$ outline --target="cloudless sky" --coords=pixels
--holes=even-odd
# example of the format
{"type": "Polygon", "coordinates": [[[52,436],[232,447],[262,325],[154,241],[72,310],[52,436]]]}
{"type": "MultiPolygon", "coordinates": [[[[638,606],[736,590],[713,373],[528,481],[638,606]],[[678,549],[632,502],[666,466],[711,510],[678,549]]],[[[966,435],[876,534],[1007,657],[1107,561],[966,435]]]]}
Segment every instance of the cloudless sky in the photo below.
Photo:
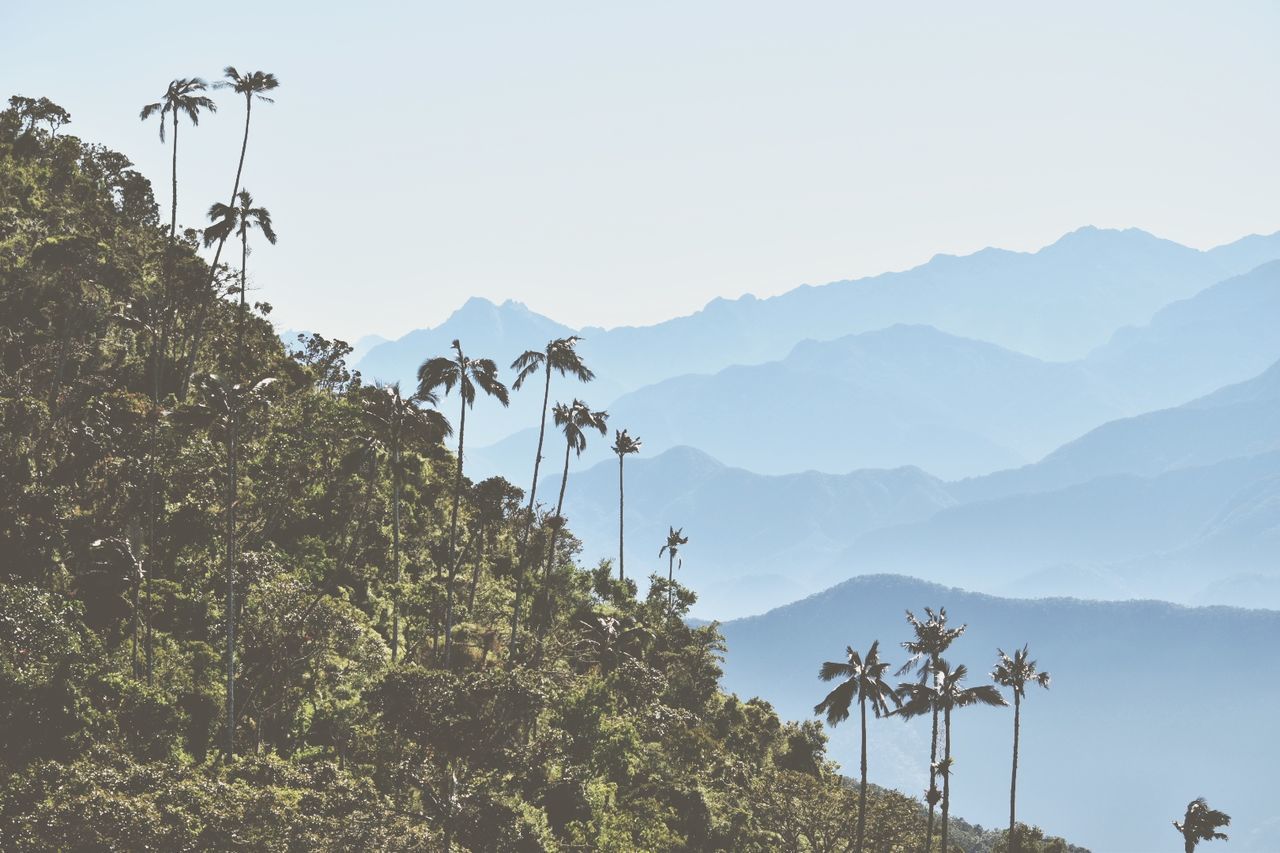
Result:
{"type": "MultiPolygon", "coordinates": [[[[178,76],[219,77],[223,66],[274,71],[282,81],[275,104],[256,107],[244,184],[273,213],[281,241],[250,258],[250,278],[281,324],[354,339],[370,332],[392,336],[440,322],[470,295],[516,299],[569,325],[645,324],[695,310],[715,296],[776,294],[796,286],[911,267],[939,252],[964,253],[989,245],[1032,250],[1083,224],[1140,228],[1200,248],[1280,228],[1280,4],[1265,2],[888,3],[826,2],[265,3],[243,5],[45,1],[0,3],[0,90],[49,97],[73,113],[71,131],[124,152],[152,179],[163,211],[168,207],[169,152],[136,114],[178,76]]],[[[229,196],[243,119],[242,101],[219,92],[220,112],[180,131],[180,222],[200,226],[209,203],[229,196]]]]}

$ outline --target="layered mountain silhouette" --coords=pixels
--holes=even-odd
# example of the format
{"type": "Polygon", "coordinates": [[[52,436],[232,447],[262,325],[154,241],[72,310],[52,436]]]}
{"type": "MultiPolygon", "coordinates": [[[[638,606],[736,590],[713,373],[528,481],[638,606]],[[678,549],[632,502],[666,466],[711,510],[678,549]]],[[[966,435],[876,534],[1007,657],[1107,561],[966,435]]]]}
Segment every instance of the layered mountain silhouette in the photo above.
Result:
{"type": "MultiPolygon", "coordinates": [[[[903,577],[879,575],[855,578],[822,593],[756,617],[728,622],[721,627],[727,641],[724,684],[742,696],[760,695],[787,717],[805,720],[829,687],[816,678],[822,660],[842,660],[847,644],[863,651],[878,638],[886,658],[896,666],[907,658],[897,644],[911,636],[902,611],[945,606],[952,624],[969,624],[946,657],[970,668],[969,684],[986,683],[999,646],[1009,651],[1027,642],[1041,667],[1052,674],[1051,689],[1030,688],[1023,707],[1018,794],[1018,814],[1095,850],[1157,850],[1169,847],[1171,814],[1198,792],[1232,806],[1231,844],[1248,851],[1274,847],[1274,826],[1265,827],[1276,811],[1268,787],[1256,784],[1270,772],[1270,757],[1256,739],[1269,728],[1280,689],[1274,679],[1259,678],[1257,658],[1248,652],[1273,648],[1280,642],[1280,613],[1219,608],[1187,608],[1153,601],[1090,602],[1062,599],[1032,601],[992,597],[903,577]],[[1249,693],[1247,701],[1223,701],[1236,687],[1249,693]]],[[[977,708],[958,711],[954,718],[953,810],[989,826],[1007,819],[1007,800],[992,793],[1008,789],[1013,709],[977,708]]],[[[929,721],[869,720],[870,773],[879,783],[917,794],[927,788],[929,721]]],[[[857,722],[852,720],[834,731],[829,752],[849,770],[857,769],[857,722]]]]}

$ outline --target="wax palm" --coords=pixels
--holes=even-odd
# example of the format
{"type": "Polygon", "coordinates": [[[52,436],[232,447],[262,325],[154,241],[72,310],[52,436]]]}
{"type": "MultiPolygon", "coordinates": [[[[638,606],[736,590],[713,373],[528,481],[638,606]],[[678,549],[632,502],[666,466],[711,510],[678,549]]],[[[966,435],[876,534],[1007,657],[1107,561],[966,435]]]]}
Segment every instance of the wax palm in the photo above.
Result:
{"type": "Polygon", "coordinates": [[[215,202],[210,208],[208,214],[212,224],[204,230],[204,242],[207,247],[215,240],[225,241],[232,232],[240,238],[242,245],[242,260],[240,274],[239,301],[239,312],[237,320],[237,350],[239,361],[244,361],[244,326],[246,310],[248,235],[255,228],[259,229],[268,242],[274,245],[277,241],[270,213],[266,208],[254,206],[254,200],[248,190],[241,190],[236,197],[236,203],[230,206],[215,202]]]}
{"type": "Polygon", "coordinates": [[[140,119],[144,121],[155,115],[159,116],[159,137],[162,143],[165,141],[166,123],[171,120],[173,128],[171,180],[172,184],[170,241],[174,239],[176,235],[177,199],[178,190],[177,169],[179,114],[185,114],[193,125],[198,125],[201,110],[216,112],[216,104],[211,98],[201,93],[207,90],[208,84],[200,78],[181,78],[172,81],[160,101],[144,106],[140,113],[140,119]]]}
{"type": "MultiPolygon", "coordinates": [[[[498,379],[498,370],[494,361],[486,358],[470,358],[464,354],[459,340],[455,339],[451,345],[455,353],[453,357],[443,356],[428,359],[421,364],[418,371],[419,386],[418,393],[423,398],[433,395],[437,388],[442,388],[446,396],[457,386],[460,400],[460,413],[454,496],[451,514],[448,563],[452,566],[457,566],[459,556],[457,552],[457,523],[462,490],[464,464],[465,422],[467,409],[473,406],[478,390],[496,399],[505,407],[509,402],[508,388],[498,379]]],[[[451,626],[446,625],[446,662],[451,652],[451,626]]],[[[450,606],[452,601],[454,572],[451,570],[447,583],[450,606]]]]}
{"type": "MultiPolygon", "coordinates": [[[[906,610],[906,617],[914,633],[914,638],[900,644],[911,656],[897,672],[899,676],[915,671],[922,682],[929,681],[942,656],[953,642],[964,633],[967,626],[949,627],[946,607],[940,607],[937,612],[927,606],[924,610],[925,619],[921,620],[910,610],[906,610]]],[[[935,811],[941,795],[936,786],[939,722],[939,708],[935,705],[931,710],[931,725],[930,776],[926,799],[929,807],[926,826],[926,849],[930,848],[933,836],[935,811]]]]}
{"type": "MultiPolygon", "coordinates": [[[[251,119],[252,105],[256,99],[272,104],[274,99],[264,94],[279,87],[279,82],[273,73],[257,71],[242,74],[233,66],[227,66],[224,70],[224,80],[214,84],[214,88],[221,89],[229,88],[245,98],[246,111],[242,144],[228,207],[234,207],[241,188],[240,184],[246,155],[251,119]]],[[[204,322],[207,311],[207,303],[203,303],[198,317],[191,349],[188,355],[179,396],[185,397],[187,385],[194,374],[196,360],[202,343],[204,322]]],[[[210,267],[210,274],[207,290],[211,291],[215,283],[219,260],[226,241],[232,232],[228,231],[220,236],[210,267]]]]}
{"type": "Polygon", "coordinates": [[[619,464],[619,579],[624,580],[624,490],[623,463],[626,455],[638,453],[642,443],[640,439],[631,437],[626,430],[615,431],[615,441],[611,449],[618,456],[619,464]]]}
{"type": "Polygon", "coordinates": [[[452,433],[452,427],[439,411],[420,407],[421,402],[437,403],[435,396],[424,398],[416,394],[404,397],[397,382],[390,385],[379,384],[370,389],[363,402],[362,413],[366,421],[373,429],[373,439],[389,448],[393,490],[393,578],[391,647],[393,664],[398,659],[399,637],[399,585],[401,574],[400,543],[400,499],[403,474],[401,456],[403,450],[421,448],[436,444],[452,433]]]}
{"type": "Polygon", "coordinates": [[[590,382],[595,375],[582,361],[575,348],[580,339],[576,335],[549,341],[543,351],[528,350],[516,359],[510,367],[518,372],[512,388],[519,391],[529,379],[540,371],[544,373],[544,395],[539,425],[539,435],[532,480],[519,550],[519,561],[516,580],[516,594],[512,618],[511,655],[516,649],[523,581],[528,550],[528,539],[533,519],[537,484],[544,443],[550,384],[553,370],[559,372],[561,376],[571,375],[583,382],[590,382]]]}
{"type": "Polygon", "coordinates": [[[554,562],[559,532],[565,522],[562,514],[571,453],[581,454],[587,445],[587,431],[595,429],[603,436],[607,433],[607,411],[592,411],[588,404],[575,398],[569,406],[559,402],[553,409],[553,423],[563,431],[566,443],[563,472],[555,513],[551,527],[551,535],[544,573],[545,616],[539,627],[538,637],[540,651],[543,638],[552,618],[551,572],[554,562]]]}
{"type": "Polygon", "coordinates": [[[1217,831],[1219,826],[1229,826],[1231,818],[1224,812],[1210,808],[1202,796],[1188,803],[1183,822],[1173,821],[1174,827],[1184,836],[1184,853],[1192,853],[1199,842],[1203,840],[1228,840],[1227,834],[1217,831]]]}
{"type": "Polygon", "coordinates": [[[1018,853],[1019,845],[1016,835],[1016,792],[1020,730],[1020,704],[1025,695],[1025,689],[1028,684],[1036,684],[1047,689],[1050,685],[1050,673],[1038,671],[1036,661],[1029,659],[1029,647],[1025,645],[1011,657],[999,649],[997,665],[991,674],[992,679],[1000,686],[1011,688],[1013,692],[1015,712],[1010,797],[1010,812],[1009,847],[1011,853],[1018,853]]]}
{"type": "Polygon", "coordinates": [[[818,675],[824,681],[845,679],[814,708],[815,715],[825,714],[827,723],[833,727],[849,718],[854,699],[858,702],[861,727],[859,810],[855,851],[862,851],[864,842],[867,786],[867,744],[866,711],[868,702],[877,718],[890,713],[889,702],[896,707],[900,704],[899,696],[884,678],[891,664],[879,658],[879,640],[872,643],[864,658],[851,647],[847,647],[847,660],[843,662],[824,661],[818,675]]]}
{"type": "MultiPolygon", "coordinates": [[[[658,557],[667,554],[669,561],[669,578],[668,592],[669,596],[668,611],[673,607],[674,579],[674,570],[677,565],[677,555],[680,547],[688,543],[689,539],[682,535],[683,528],[677,529],[669,525],[669,532],[665,543],[660,549],[658,557]]],[[[682,568],[682,559],[678,565],[682,568]]]]}
{"type": "Polygon", "coordinates": [[[944,757],[935,770],[943,776],[942,810],[942,850],[948,850],[950,787],[950,771],[952,764],[952,739],[951,717],[954,710],[977,705],[1006,706],[1007,702],[993,685],[963,686],[969,672],[964,664],[953,667],[943,659],[938,659],[932,668],[931,678],[917,682],[909,682],[899,686],[897,695],[906,700],[895,713],[907,719],[931,713],[935,707],[942,711],[944,736],[944,757]]]}

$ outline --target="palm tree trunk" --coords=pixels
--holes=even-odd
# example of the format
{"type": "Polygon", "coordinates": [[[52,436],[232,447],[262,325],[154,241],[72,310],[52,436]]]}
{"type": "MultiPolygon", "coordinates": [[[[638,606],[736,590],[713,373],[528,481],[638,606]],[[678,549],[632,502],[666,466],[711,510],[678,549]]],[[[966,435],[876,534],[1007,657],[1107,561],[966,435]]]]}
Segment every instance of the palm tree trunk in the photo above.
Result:
{"type": "Polygon", "coordinates": [[[134,565],[133,570],[132,608],[131,641],[131,669],[134,679],[138,678],[141,673],[138,661],[139,651],[139,624],[140,602],[140,588],[141,580],[134,565]]]}
{"type": "Polygon", "coordinates": [[[668,610],[671,611],[673,607],[673,576],[675,553],[674,549],[669,549],[669,580],[668,595],[669,599],[668,606],[668,610]]]}
{"type": "Polygon", "coordinates": [[[456,559],[456,535],[461,493],[463,470],[463,460],[465,429],[466,399],[465,395],[462,391],[461,383],[467,379],[463,376],[459,386],[459,394],[461,402],[461,412],[459,426],[459,437],[456,472],[454,494],[454,498],[451,515],[449,547],[450,559],[456,559]]]}
{"type": "Polygon", "coordinates": [[[170,242],[172,243],[176,235],[177,197],[177,147],[179,122],[176,108],[173,112],[173,148],[171,174],[172,191],[171,212],[171,221],[170,242]]]}
{"type": "Polygon", "coordinates": [[[1015,706],[1014,729],[1013,751],[1010,796],[1009,850],[1013,853],[1019,853],[1019,842],[1016,836],[1016,789],[1020,727],[1020,696],[1015,689],[1015,706]]]}
{"type": "Polygon", "coordinates": [[[486,528],[482,526],[479,533],[480,537],[480,544],[473,565],[473,570],[468,597],[467,609],[469,618],[475,621],[474,610],[474,604],[478,581],[486,554],[486,528]]]}
{"type": "MultiPolygon", "coordinates": [[[[188,354],[179,395],[179,399],[184,399],[193,376],[196,360],[202,343],[205,314],[203,311],[198,319],[192,347],[188,354]]],[[[235,198],[238,193],[247,149],[251,117],[252,92],[246,92],[246,117],[242,145],[229,206],[234,206],[235,198]]],[[[228,235],[224,235],[219,239],[215,254],[210,266],[210,275],[207,290],[212,291],[216,278],[217,265],[228,235]]]]}
{"type": "Polygon", "coordinates": [[[544,443],[546,414],[549,401],[549,391],[551,375],[550,356],[547,357],[543,401],[535,463],[524,527],[519,545],[515,583],[516,587],[512,618],[512,627],[508,655],[509,660],[513,663],[517,649],[519,619],[528,552],[528,541],[533,520],[537,481],[544,443]]]}
{"type": "Polygon", "coordinates": [[[859,703],[860,709],[861,736],[859,809],[855,849],[856,853],[862,853],[864,844],[866,805],[868,775],[867,758],[867,726],[865,700],[865,695],[860,695],[859,703]]]}
{"type": "Polygon", "coordinates": [[[950,800],[949,795],[951,762],[951,727],[950,722],[951,710],[948,706],[944,713],[944,761],[941,836],[942,850],[948,851],[949,809],[950,800]]]}
{"type": "Polygon", "coordinates": [[[553,592],[551,584],[551,575],[555,557],[559,531],[562,521],[561,515],[569,470],[571,443],[566,439],[565,458],[561,484],[556,508],[555,521],[553,525],[544,574],[543,588],[545,605],[543,618],[540,622],[538,634],[538,656],[541,657],[544,638],[553,618],[553,592]]]}
{"type": "Polygon", "coordinates": [[[623,465],[624,455],[619,453],[619,493],[620,497],[619,506],[619,577],[620,581],[624,579],[624,482],[623,465]]]}
{"type": "Polygon", "coordinates": [[[935,701],[932,710],[932,726],[929,781],[929,789],[926,795],[929,800],[929,808],[927,820],[925,853],[931,851],[934,832],[936,801],[931,798],[936,789],[939,712],[935,701]]]}
{"type": "Polygon", "coordinates": [[[392,463],[393,467],[393,578],[392,603],[393,607],[392,618],[392,663],[396,663],[398,658],[399,638],[399,586],[401,578],[400,549],[400,439],[398,425],[393,437],[392,463]]]}
{"type": "Polygon", "coordinates": [[[226,702],[227,726],[225,750],[227,761],[234,755],[235,726],[235,697],[234,693],[236,608],[235,591],[237,482],[238,403],[233,403],[230,420],[230,432],[228,446],[228,476],[226,565],[226,702]]]}
{"type": "Polygon", "coordinates": [[[243,369],[245,363],[244,344],[244,330],[247,305],[246,297],[247,281],[247,226],[246,222],[241,222],[242,256],[240,298],[239,313],[237,319],[237,364],[235,376],[237,384],[244,382],[243,369]]]}

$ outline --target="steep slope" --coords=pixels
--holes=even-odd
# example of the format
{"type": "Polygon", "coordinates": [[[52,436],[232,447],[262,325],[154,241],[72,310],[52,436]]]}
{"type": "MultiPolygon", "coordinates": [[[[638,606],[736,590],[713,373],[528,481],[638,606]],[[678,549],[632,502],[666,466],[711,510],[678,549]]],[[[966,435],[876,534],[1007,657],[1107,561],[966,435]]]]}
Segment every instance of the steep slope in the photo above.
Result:
{"type": "MultiPolygon", "coordinates": [[[[1259,676],[1256,651],[1280,644],[1280,613],[1216,608],[1191,609],[1152,601],[1102,603],[1059,599],[1032,601],[996,598],[899,577],[859,577],[792,605],[721,626],[728,645],[724,683],[736,693],[766,697],[788,718],[807,719],[826,688],[815,676],[820,662],[840,658],[847,644],[863,650],[878,637],[891,663],[906,660],[897,643],[910,637],[902,610],[945,606],[953,623],[970,626],[947,657],[970,666],[970,683],[982,683],[999,646],[1007,650],[1025,643],[1054,678],[1050,691],[1032,690],[1024,707],[1019,784],[1019,814],[1099,851],[1166,849],[1171,835],[1169,822],[1193,796],[1203,795],[1232,813],[1232,842],[1242,849],[1267,850],[1275,838],[1261,829],[1280,814],[1266,787],[1255,782],[1270,771],[1270,756],[1256,738],[1271,727],[1272,709],[1280,697],[1276,679],[1259,676]],[[1224,702],[1222,689],[1187,689],[1202,676],[1249,691],[1249,702],[1224,702]]],[[[1007,796],[1012,715],[1008,708],[963,710],[955,716],[953,809],[988,826],[1007,818],[1007,796]]],[[[874,780],[912,793],[927,787],[928,722],[870,721],[870,772],[874,780]]],[[[834,731],[831,752],[849,768],[854,765],[857,726],[851,722],[834,731]]]]}
{"type": "MultiPolygon", "coordinates": [[[[627,570],[635,579],[667,568],[656,556],[670,526],[684,527],[691,540],[682,550],[685,562],[681,580],[699,589],[697,612],[721,618],[755,612],[814,591],[806,568],[852,542],[859,534],[878,527],[920,520],[953,503],[942,482],[917,469],[865,470],[838,476],[811,472],[772,477],[726,466],[692,448],[676,447],[655,457],[633,456],[626,461],[627,570]]],[[[582,559],[588,564],[617,556],[617,461],[607,461],[570,477],[564,514],[583,545],[582,559]]],[[[548,476],[538,493],[554,496],[559,480],[548,476]]]]}

